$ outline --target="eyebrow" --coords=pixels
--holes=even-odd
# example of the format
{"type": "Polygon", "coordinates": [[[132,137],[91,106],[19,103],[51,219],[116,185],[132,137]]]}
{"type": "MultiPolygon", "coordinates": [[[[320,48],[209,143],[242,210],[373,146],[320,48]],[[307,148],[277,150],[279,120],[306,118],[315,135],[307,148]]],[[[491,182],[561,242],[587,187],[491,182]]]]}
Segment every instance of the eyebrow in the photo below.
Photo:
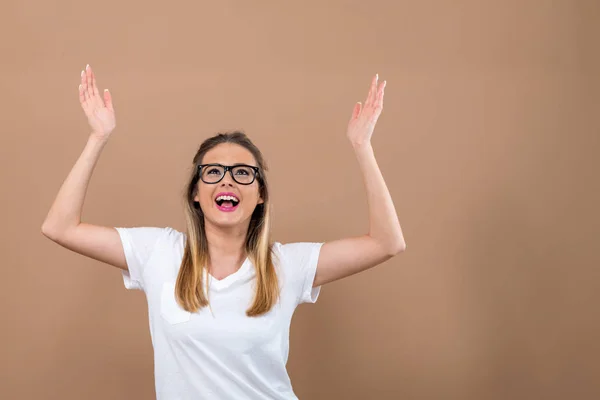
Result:
{"type": "MultiPolygon", "coordinates": [[[[236,163],[230,166],[237,166],[241,165],[248,166],[258,167],[251,164],[241,163],[236,163]]],[[[214,162],[212,163],[206,163],[206,165],[221,165],[225,166],[225,164],[214,162]]]]}
{"type": "MultiPolygon", "coordinates": [[[[231,166],[234,167],[237,165],[250,165],[252,167],[255,165],[243,163],[236,163],[231,166]]],[[[206,164],[213,165],[224,165],[226,164],[218,163],[208,163],[206,164]]]]}

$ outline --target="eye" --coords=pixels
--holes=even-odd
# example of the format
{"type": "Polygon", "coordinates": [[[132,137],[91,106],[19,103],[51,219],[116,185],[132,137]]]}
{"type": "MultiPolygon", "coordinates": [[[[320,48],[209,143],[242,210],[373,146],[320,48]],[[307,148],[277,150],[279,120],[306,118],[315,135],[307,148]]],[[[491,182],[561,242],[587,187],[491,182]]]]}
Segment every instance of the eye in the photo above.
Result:
{"type": "Polygon", "coordinates": [[[244,166],[238,166],[234,168],[234,174],[237,176],[251,176],[253,172],[251,168],[244,166]]]}
{"type": "Polygon", "coordinates": [[[220,174],[221,172],[220,170],[216,168],[212,168],[207,171],[207,174],[220,174]]]}

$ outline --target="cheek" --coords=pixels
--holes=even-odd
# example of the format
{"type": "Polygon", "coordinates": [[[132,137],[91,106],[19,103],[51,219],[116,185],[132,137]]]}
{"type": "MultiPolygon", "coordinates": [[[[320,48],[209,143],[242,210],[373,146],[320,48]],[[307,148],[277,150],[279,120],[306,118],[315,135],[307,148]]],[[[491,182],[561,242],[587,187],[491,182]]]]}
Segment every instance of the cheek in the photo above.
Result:
{"type": "Polygon", "coordinates": [[[199,185],[197,189],[197,197],[202,207],[212,206],[213,200],[208,190],[207,190],[200,185],[199,185]]]}
{"type": "Polygon", "coordinates": [[[212,206],[214,202],[212,198],[210,196],[206,195],[200,197],[201,201],[201,204],[204,206],[212,206]]]}
{"type": "Polygon", "coordinates": [[[251,208],[253,209],[256,205],[258,201],[259,197],[258,191],[255,187],[242,193],[243,197],[245,200],[245,205],[247,208],[251,208]]]}

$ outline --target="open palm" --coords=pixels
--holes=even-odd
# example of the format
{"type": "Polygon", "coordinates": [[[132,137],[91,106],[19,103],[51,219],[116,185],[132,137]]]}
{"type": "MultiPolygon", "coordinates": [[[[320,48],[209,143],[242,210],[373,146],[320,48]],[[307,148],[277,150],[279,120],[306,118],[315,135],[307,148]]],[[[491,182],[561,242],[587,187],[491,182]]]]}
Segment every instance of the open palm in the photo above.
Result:
{"type": "Polygon", "coordinates": [[[87,117],[92,130],[92,134],[103,138],[107,138],[115,127],[116,123],[111,94],[107,89],[101,95],[96,85],[96,81],[95,76],[89,64],[81,74],[81,83],[79,86],[79,97],[81,105],[87,117]]]}
{"type": "Polygon", "coordinates": [[[372,80],[371,86],[366,100],[364,106],[359,102],[355,104],[352,115],[348,125],[347,136],[353,145],[361,145],[369,143],[377,121],[383,109],[383,99],[386,80],[378,85],[378,75],[375,75],[372,80]]]}

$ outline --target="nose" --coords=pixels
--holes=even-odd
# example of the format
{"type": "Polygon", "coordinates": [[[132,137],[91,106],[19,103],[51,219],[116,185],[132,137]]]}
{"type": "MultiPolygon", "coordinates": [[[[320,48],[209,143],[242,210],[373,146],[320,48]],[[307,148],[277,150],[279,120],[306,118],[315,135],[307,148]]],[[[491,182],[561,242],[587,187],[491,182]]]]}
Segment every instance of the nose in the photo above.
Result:
{"type": "Polygon", "coordinates": [[[231,186],[233,186],[234,182],[232,177],[230,171],[227,171],[224,176],[220,183],[222,187],[223,186],[227,185],[231,186]]]}

